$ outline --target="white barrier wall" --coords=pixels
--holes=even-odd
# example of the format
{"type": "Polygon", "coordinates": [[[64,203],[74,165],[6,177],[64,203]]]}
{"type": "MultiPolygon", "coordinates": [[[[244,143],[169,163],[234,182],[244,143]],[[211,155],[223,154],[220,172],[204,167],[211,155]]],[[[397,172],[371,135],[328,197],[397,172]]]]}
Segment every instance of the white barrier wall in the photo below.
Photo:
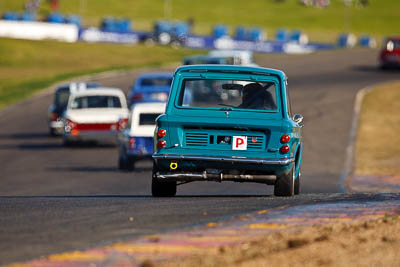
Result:
{"type": "Polygon", "coordinates": [[[88,29],[83,29],[81,32],[80,39],[86,42],[107,42],[116,43],[135,44],[139,42],[139,35],[136,33],[126,33],[108,32],[102,31],[96,28],[86,28],[88,29]]]}
{"type": "Polygon", "coordinates": [[[75,42],[78,40],[79,30],[77,26],[73,24],[60,24],[40,22],[11,21],[0,20],[0,37],[5,37],[21,39],[39,40],[50,39],[61,41],[70,42],[75,42]]]}

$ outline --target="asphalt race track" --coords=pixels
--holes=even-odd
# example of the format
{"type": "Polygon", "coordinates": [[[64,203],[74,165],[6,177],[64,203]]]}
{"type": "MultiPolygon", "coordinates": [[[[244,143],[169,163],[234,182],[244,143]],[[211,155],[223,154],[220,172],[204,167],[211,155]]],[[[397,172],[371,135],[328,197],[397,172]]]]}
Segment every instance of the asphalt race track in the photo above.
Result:
{"type": "MultiPolygon", "coordinates": [[[[377,51],[368,49],[323,52],[307,55],[256,55],[258,65],[284,70],[288,74],[293,111],[305,116],[301,195],[291,198],[277,198],[272,196],[272,187],[257,184],[223,183],[192,183],[178,187],[177,198],[153,199],[150,194],[151,174],[151,162],[139,163],[136,171],[131,173],[117,171],[117,148],[105,145],[64,148],[60,138],[49,137],[47,127],[47,109],[52,100],[52,92],[44,93],[7,109],[0,113],[0,224],[0,264],[26,260],[58,252],[90,247],[150,234],[189,228],[193,226],[227,218],[248,212],[285,205],[294,205],[315,202],[327,202],[349,197],[343,190],[343,184],[340,178],[344,169],[346,148],[348,144],[355,97],[358,90],[364,87],[400,78],[399,71],[380,71],[377,67],[377,51]]],[[[119,87],[128,91],[138,73],[135,71],[94,79],[107,86],[119,87]]]]}

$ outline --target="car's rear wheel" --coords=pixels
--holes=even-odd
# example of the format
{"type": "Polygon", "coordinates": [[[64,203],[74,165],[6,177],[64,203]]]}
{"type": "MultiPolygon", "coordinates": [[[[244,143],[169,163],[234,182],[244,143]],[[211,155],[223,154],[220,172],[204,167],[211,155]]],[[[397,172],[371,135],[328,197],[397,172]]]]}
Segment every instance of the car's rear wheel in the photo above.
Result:
{"type": "Polygon", "coordinates": [[[125,158],[120,155],[119,154],[118,161],[118,169],[121,170],[126,170],[127,168],[127,163],[125,158]]]}
{"type": "Polygon", "coordinates": [[[176,195],[177,187],[176,182],[174,181],[161,181],[157,178],[152,177],[152,196],[155,197],[172,197],[176,195]]]}
{"type": "Polygon", "coordinates": [[[154,197],[172,197],[176,195],[177,190],[177,186],[176,181],[163,181],[159,179],[155,176],[156,170],[154,166],[153,168],[152,181],[152,187],[151,189],[153,198],[154,197]]]}
{"type": "Polygon", "coordinates": [[[71,147],[75,145],[75,142],[67,139],[68,138],[64,138],[63,141],[63,146],[67,147],[71,147]]]}
{"type": "Polygon", "coordinates": [[[57,132],[54,128],[50,128],[49,131],[49,135],[53,137],[56,136],[57,136],[57,132]]]}
{"type": "Polygon", "coordinates": [[[295,177],[295,164],[293,164],[293,165],[289,172],[278,175],[274,187],[274,195],[277,196],[293,196],[295,193],[295,179],[296,181],[295,177]]]}
{"type": "Polygon", "coordinates": [[[294,194],[297,195],[300,193],[300,175],[295,179],[294,186],[294,194]]]}
{"type": "Polygon", "coordinates": [[[129,159],[128,157],[126,170],[129,171],[134,171],[135,169],[135,160],[133,159],[129,159]]]}
{"type": "Polygon", "coordinates": [[[124,150],[120,148],[120,150],[118,160],[118,168],[119,170],[128,171],[133,171],[135,168],[135,161],[133,158],[129,158],[125,151],[124,150]]]}

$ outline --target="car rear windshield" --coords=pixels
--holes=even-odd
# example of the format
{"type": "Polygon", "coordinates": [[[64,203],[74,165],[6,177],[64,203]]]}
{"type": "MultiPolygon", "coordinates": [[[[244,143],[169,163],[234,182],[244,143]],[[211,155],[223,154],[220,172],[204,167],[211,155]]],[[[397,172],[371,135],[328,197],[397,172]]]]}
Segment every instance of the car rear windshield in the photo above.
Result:
{"type": "Polygon", "coordinates": [[[183,81],[178,101],[178,106],[202,108],[213,108],[252,109],[273,111],[277,110],[276,91],[276,86],[275,82],[253,82],[241,80],[205,79],[187,79],[183,81]]]}
{"type": "Polygon", "coordinates": [[[72,103],[71,106],[72,109],[78,109],[97,108],[121,108],[121,102],[119,98],[120,97],[114,96],[101,95],[97,95],[95,96],[86,96],[78,97],[74,98],[72,103]]]}
{"type": "Polygon", "coordinates": [[[155,125],[155,119],[160,115],[162,114],[158,113],[141,113],[139,117],[139,125],[155,125]]]}
{"type": "Polygon", "coordinates": [[[389,51],[400,49],[400,40],[392,39],[390,39],[386,41],[386,45],[385,45],[387,50],[391,50],[389,51]]]}
{"type": "Polygon", "coordinates": [[[140,83],[142,87],[143,86],[170,86],[172,82],[172,78],[164,77],[158,77],[156,78],[143,78],[140,83]]]}
{"type": "Polygon", "coordinates": [[[202,57],[200,58],[188,58],[184,60],[184,65],[188,65],[203,64],[229,64],[222,58],[206,57],[202,57]]]}

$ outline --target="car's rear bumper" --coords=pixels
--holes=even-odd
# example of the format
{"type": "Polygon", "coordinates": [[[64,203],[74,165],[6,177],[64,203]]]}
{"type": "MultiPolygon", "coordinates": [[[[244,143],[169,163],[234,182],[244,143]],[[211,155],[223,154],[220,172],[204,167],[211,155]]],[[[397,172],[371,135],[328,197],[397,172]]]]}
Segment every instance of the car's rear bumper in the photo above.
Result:
{"type": "Polygon", "coordinates": [[[61,135],[63,133],[64,127],[64,123],[61,121],[50,121],[49,124],[49,130],[55,134],[61,135]]]}
{"type": "Polygon", "coordinates": [[[154,145],[153,136],[149,137],[137,136],[129,136],[129,138],[125,138],[123,135],[119,140],[120,145],[124,150],[124,151],[128,156],[135,157],[147,157],[151,158],[151,157],[154,152],[154,145]],[[134,140],[134,144],[132,148],[128,140],[132,140],[133,139],[134,140]]]}
{"type": "Polygon", "coordinates": [[[49,123],[49,127],[52,128],[61,128],[61,130],[64,126],[64,125],[63,121],[58,120],[56,121],[50,121],[49,123]]]}
{"type": "Polygon", "coordinates": [[[153,173],[153,177],[160,179],[180,182],[203,181],[216,181],[220,182],[225,181],[248,182],[252,182],[269,184],[273,184],[276,180],[277,175],[288,172],[295,161],[295,158],[280,158],[282,159],[268,158],[239,157],[187,155],[175,154],[162,154],[156,153],[152,156],[155,162],[155,167],[153,173]]]}
{"type": "Polygon", "coordinates": [[[384,53],[383,55],[382,53],[380,60],[380,64],[383,66],[391,66],[395,67],[396,66],[400,66],[400,54],[398,53],[384,53]]]}
{"type": "Polygon", "coordinates": [[[80,131],[78,135],[73,135],[69,133],[64,134],[64,138],[69,141],[100,141],[111,142],[116,144],[118,132],[114,131],[80,131]]]}
{"type": "Polygon", "coordinates": [[[294,156],[290,158],[274,159],[258,158],[242,157],[234,157],[212,156],[189,155],[167,154],[162,154],[154,153],[152,156],[155,161],[160,160],[166,160],[201,161],[221,162],[230,163],[256,164],[265,165],[287,165],[293,163],[295,160],[294,156]]]}
{"type": "Polygon", "coordinates": [[[276,175],[256,174],[226,174],[221,172],[219,173],[210,173],[205,171],[203,172],[177,172],[173,173],[169,172],[159,172],[153,173],[154,177],[161,180],[166,180],[180,182],[205,181],[213,181],[220,182],[224,181],[243,182],[250,182],[267,184],[272,185],[276,182],[276,175]]]}

